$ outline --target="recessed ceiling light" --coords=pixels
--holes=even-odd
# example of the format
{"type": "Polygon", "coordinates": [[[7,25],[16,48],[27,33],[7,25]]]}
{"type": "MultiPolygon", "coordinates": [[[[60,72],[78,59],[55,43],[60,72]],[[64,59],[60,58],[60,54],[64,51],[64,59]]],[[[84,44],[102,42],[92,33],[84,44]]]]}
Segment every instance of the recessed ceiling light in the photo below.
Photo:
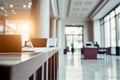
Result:
{"type": "Polygon", "coordinates": [[[4,10],[4,7],[0,7],[1,10],[4,10]]]}
{"type": "Polygon", "coordinates": [[[32,2],[29,2],[29,5],[32,5],[32,2]]]}
{"type": "Polygon", "coordinates": [[[31,8],[31,5],[28,5],[28,8],[31,8]]]}
{"type": "Polygon", "coordinates": [[[11,9],[13,6],[11,3],[10,5],[11,9]]]}
{"type": "Polygon", "coordinates": [[[23,5],[23,8],[26,8],[26,5],[23,5]]]}

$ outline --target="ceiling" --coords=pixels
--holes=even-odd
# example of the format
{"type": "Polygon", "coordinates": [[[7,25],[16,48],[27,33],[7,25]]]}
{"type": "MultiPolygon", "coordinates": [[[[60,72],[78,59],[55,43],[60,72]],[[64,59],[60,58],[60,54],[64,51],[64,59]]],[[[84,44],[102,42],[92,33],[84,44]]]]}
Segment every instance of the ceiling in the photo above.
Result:
{"type": "MultiPolygon", "coordinates": [[[[55,12],[59,14],[54,14],[55,16],[58,15],[58,17],[62,18],[73,19],[88,19],[86,20],[91,19],[99,19],[101,18],[106,14],[117,5],[120,3],[120,0],[57,0],[57,2],[58,3],[55,3],[59,5],[55,7],[58,7],[58,11],[55,12]]],[[[56,1],[56,0],[53,0],[55,1],[56,1]]]]}
{"type": "Polygon", "coordinates": [[[31,4],[32,6],[31,1],[32,0],[0,0],[0,15],[10,17],[17,17],[15,16],[20,17],[22,16],[25,17],[30,15],[31,4]]]}
{"type": "MultiPolygon", "coordinates": [[[[120,3],[120,0],[51,0],[51,16],[55,17],[66,18],[72,18],[77,19],[75,18],[82,19],[97,18],[101,18],[102,16],[100,15],[105,15],[106,13],[110,11],[110,9],[114,7],[119,3],[120,3]],[[106,7],[103,12],[102,8],[105,7],[106,7]],[[108,3],[110,4],[107,4],[108,3]]],[[[7,18],[19,16],[19,17],[23,16],[21,17],[28,17],[30,15],[31,5],[31,1],[33,0],[0,0],[0,15],[5,16],[9,17],[7,18]],[[11,3],[13,6],[14,7],[10,7],[11,3]],[[5,9],[1,9],[2,6],[5,9]],[[25,5],[24,7],[22,6],[25,5]]]]}
{"type": "Polygon", "coordinates": [[[68,0],[70,1],[68,5],[69,7],[66,13],[67,15],[67,17],[75,18],[79,18],[77,17],[82,18],[88,18],[92,12],[95,8],[96,6],[97,8],[97,5],[102,1],[98,0],[68,0]]]}
{"type": "Polygon", "coordinates": [[[53,2],[54,1],[53,11],[54,11],[53,15],[56,16],[58,15],[58,17],[63,18],[77,18],[84,19],[88,19],[93,13],[102,3],[106,1],[107,0],[50,0],[53,2]],[[55,7],[55,4],[59,5],[58,6],[55,7]],[[56,11],[56,7],[59,9],[56,11]]]}
{"type": "Polygon", "coordinates": [[[108,0],[104,3],[107,3],[103,6],[105,7],[102,7],[102,9],[98,11],[96,10],[98,13],[95,15],[90,16],[94,18],[92,19],[99,19],[103,17],[109,12],[112,11],[110,10],[114,8],[119,5],[120,5],[120,0],[108,0]]]}

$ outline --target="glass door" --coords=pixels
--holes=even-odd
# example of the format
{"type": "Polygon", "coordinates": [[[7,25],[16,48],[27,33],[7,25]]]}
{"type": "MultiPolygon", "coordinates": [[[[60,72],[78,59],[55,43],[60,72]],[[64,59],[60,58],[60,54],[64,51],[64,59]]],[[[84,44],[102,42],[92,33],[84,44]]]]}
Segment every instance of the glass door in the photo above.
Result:
{"type": "Polygon", "coordinates": [[[68,51],[73,53],[74,51],[78,51],[79,49],[79,52],[81,47],[82,49],[83,45],[83,27],[65,27],[65,35],[66,39],[65,37],[66,41],[66,46],[68,50],[68,51]]]}

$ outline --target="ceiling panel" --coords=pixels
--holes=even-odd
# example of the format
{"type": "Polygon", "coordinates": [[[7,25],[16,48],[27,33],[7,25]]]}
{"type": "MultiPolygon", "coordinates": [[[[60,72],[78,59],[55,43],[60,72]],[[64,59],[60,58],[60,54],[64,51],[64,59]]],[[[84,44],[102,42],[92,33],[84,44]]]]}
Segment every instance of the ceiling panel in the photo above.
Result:
{"type": "MultiPolygon", "coordinates": [[[[32,5],[30,4],[31,2],[31,0],[0,0],[0,9],[1,7],[5,8],[0,10],[0,11],[4,13],[2,14],[0,14],[1,15],[8,17],[11,16],[15,17],[16,16],[21,16],[21,14],[25,14],[24,15],[25,16],[29,16],[31,8],[32,7],[27,7],[32,5]],[[14,7],[10,7],[11,3],[13,6],[14,7]],[[24,4],[24,8],[23,6],[24,4]]],[[[22,15],[22,16],[23,16],[23,15],[22,15]]]]}
{"type": "Polygon", "coordinates": [[[68,13],[69,17],[76,17],[83,18],[87,18],[94,9],[96,6],[100,1],[101,0],[71,0],[69,12],[68,13]]]}
{"type": "Polygon", "coordinates": [[[30,1],[31,3],[31,0],[0,0],[4,3],[5,3],[8,8],[9,8],[9,5],[12,4],[16,7],[22,7],[23,4],[27,5],[30,1]]]}

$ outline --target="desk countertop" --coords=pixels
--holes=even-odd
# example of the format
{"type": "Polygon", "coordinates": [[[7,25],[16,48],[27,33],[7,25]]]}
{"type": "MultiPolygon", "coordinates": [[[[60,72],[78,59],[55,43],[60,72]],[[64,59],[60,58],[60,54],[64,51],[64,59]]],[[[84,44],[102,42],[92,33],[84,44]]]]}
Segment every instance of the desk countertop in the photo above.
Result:
{"type": "Polygon", "coordinates": [[[48,62],[50,58],[57,53],[58,53],[58,49],[56,48],[31,48],[35,51],[33,52],[20,52],[16,53],[18,52],[10,53],[0,53],[0,78],[1,80],[27,80],[30,76],[34,74],[36,70],[37,71],[47,60],[48,62]],[[4,78],[8,78],[6,79],[4,79],[4,78]],[[3,78],[3,79],[2,79],[1,78],[3,78]]]}
{"type": "Polygon", "coordinates": [[[28,59],[32,59],[34,57],[40,56],[46,53],[54,53],[59,50],[57,49],[59,48],[42,48],[36,47],[38,48],[24,48],[24,51],[26,49],[27,50],[31,50],[31,49],[35,51],[33,52],[28,52],[30,51],[26,52],[16,52],[4,53],[0,53],[0,66],[12,66],[18,64],[19,64],[28,60],[28,59]]]}

